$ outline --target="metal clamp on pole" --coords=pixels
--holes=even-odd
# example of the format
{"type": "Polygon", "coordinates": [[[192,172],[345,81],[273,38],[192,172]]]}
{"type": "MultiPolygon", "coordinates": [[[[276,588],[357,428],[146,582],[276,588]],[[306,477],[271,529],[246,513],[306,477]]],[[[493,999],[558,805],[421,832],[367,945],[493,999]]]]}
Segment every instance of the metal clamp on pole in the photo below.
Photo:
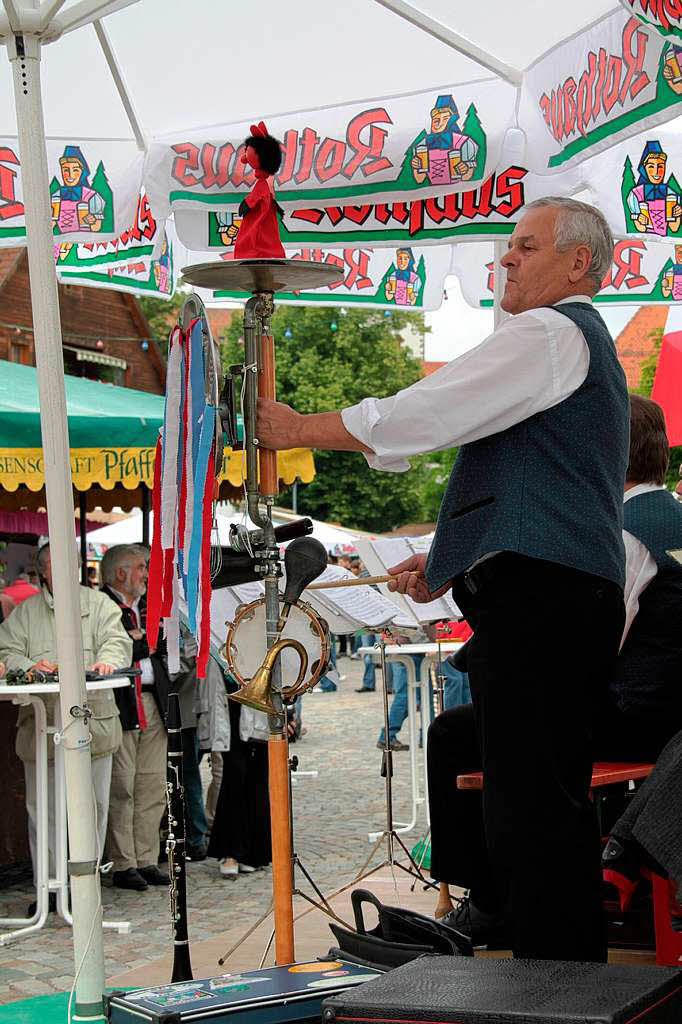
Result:
{"type": "Polygon", "coordinates": [[[92,715],[92,710],[87,704],[81,705],[83,706],[75,705],[68,710],[73,719],[83,719],[86,725],[87,725],[92,715]]]}
{"type": "Polygon", "coordinates": [[[95,860],[83,861],[79,862],[69,860],[67,863],[68,872],[70,876],[92,875],[96,873],[97,869],[97,861],[95,860]]]}

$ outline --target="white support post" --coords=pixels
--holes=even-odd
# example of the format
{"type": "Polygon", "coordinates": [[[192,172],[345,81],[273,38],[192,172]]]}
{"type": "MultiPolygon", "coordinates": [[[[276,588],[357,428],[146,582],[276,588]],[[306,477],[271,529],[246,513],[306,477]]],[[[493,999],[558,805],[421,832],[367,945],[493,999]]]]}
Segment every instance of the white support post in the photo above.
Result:
{"type": "Polygon", "coordinates": [[[494,244],[493,286],[494,298],[494,326],[495,330],[510,315],[503,311],[500,304],[504,291],[506,283],[506,269],[501,265],[501,260],[507,248],[506,242],[502,241],[495,241],[494,244]]]}
{"type": "MultiPolygon", "coordinates": [[[[54,259],[47,159],[40,79],[40,42],[36,36],[17,34],[8,41],[9,58],[12,64],[24,200],[46,488],[54,596],[61,713],[66,730],[63,736],[70,849],[71,884],[74,925],[74,949],[76,969],[81,968],[77,982],[74,1020],[99,1020],[103,1009],[104,975],[99,878],[95,870],[97,847],[89,729],[82,717],[72,715],[71,709],[85,706],[86,695],[68,430],[58,296],[54,259]]],[[[35,10],[34,2],[23,6],[35,10]]]]}

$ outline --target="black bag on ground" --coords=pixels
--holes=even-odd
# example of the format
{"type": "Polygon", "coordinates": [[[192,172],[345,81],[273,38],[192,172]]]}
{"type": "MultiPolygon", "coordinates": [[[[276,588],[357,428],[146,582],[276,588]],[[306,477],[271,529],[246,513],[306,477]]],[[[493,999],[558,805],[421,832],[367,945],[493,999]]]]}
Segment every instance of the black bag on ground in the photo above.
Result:
{"type": "Polygon", "coordinates": [[[351,895],[356,928],[354,932],[336,924],[329,925],[338,942],[338,955],[359,963],[378,968],[391,969],[425,954],[439,954],[451,956],[473,956],[472,944],[468,937],[454,928],[415,912],[403,908],[386,906],[371,892],[357,888],[351,895]],[[368,930],[365,925],[362,906],[365,902],[372,904],[378,912],[379,921],[375,928],[368,930]]]}

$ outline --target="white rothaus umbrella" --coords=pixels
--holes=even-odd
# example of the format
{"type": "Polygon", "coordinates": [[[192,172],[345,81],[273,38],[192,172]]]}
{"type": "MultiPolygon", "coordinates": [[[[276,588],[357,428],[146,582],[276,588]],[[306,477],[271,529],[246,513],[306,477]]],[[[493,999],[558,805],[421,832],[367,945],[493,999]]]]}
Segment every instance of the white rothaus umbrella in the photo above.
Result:
{"type": "Polygon", "coordinates": [[[612,0],[578,0],[549,9],[539,0],[464,5],[438,0],[417,6],[400,0],[349,0],[341,5],[308,0],[252,6],[197,0],[192,5],[152,0],[3,0],[0,35],[7,46],[13,89],[7,65],[0,100],[0,242],[12,234],[8,224],[22,202],[28,250],[47,495],[54,574],[57,644],[65,738],[65,762],[72,878],[77,1016],[94,1017],[101,1011],[104,976],[92,789],[89,770],[88,730],[83,716],[73,720],[69,709],[86,703],[73,530],[73,513],[60,326],[53,248],[55,229],[67,241],[112,237],[130,222],[140,182],[161,195],[168,184],[171,148],[194,138],[179,197],[166,188],[166,206],[196,208],[220,190],[221,158],[233,160],[227,148],[217,151],[211,139],[240,139],[223,128],[237,121],[240,134],[253,118],[284,125],[278,111],[308,111],[297,123],[297,169],[307,200],[292,187],[282,197],[286,209],[311,205],[333,167],[339,198],[364,195],[382,165],[384,146],[395,157],[403,144],[405,193],[390,191],[394,202],[414,194],[417,173],[424,196],[460,192],[496,166],[506,148],[513,155],[526,145],[517,126],[529,135],[528,152],[539,168],[551,174],[618,140],[641,114],[642,128],[672,117],[671,97],[657,79],[662,45],[654,29],[620,28],[627,13],[612,0]],[[446,159],[425,142],[418,154],[418,137],[428,135],[431,104],[465,90],[494,124],[486,138],[465,123],[446,159]],[[416,135],[406,112],[404,125],[389,117],[357,130],[354,149],[342,133],[343,115],[320,107],[356,101],[362,116],[377,106],[418,111],[416,135]],[[106,151],[111,180],[103,161],[85,171],[84,148],[92,143],[106,151]],[[558,56],[530,67],[542,54],[565,39],[572,39],[558,56]],[[575,33],[612,12],[587,39],[575,33]],[[378,104],[363,97],[404,97],[378,104]],[[18,135],[18,153],[5,140],[18,135]],[[317,181],[305,165],[314,158],[317,181]],[[45,89],[41,85],[41,63],[44,51],[45,89]],[[602,64],[610,70],[606,92],[602,64]],[[427,93],[412,104],[409,93],[427,93]],[[343,192],[344,174],[354,180],[343,192]]]}

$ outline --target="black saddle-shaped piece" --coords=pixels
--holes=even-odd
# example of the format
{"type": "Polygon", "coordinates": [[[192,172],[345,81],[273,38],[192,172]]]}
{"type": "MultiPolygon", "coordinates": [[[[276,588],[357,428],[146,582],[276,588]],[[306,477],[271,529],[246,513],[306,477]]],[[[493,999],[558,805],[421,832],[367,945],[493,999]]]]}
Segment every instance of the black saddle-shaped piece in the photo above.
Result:
{"type": "Polygon", "coordinates": [[[384,905],[372,892],[357,888],[351,895],[356,931],[351,931],[336,924],[329,924],[339,944],[340,952],[352,957],[354,961],[390,969],[423,955],[473,956],[473,950],[470,938],[452,927],[413,911],[403,908],[384,905]],[[372,904],[377,910],[379,919],[376,927],[368,931],[364,922],[363,907],[365,903],[372,904]]]}

